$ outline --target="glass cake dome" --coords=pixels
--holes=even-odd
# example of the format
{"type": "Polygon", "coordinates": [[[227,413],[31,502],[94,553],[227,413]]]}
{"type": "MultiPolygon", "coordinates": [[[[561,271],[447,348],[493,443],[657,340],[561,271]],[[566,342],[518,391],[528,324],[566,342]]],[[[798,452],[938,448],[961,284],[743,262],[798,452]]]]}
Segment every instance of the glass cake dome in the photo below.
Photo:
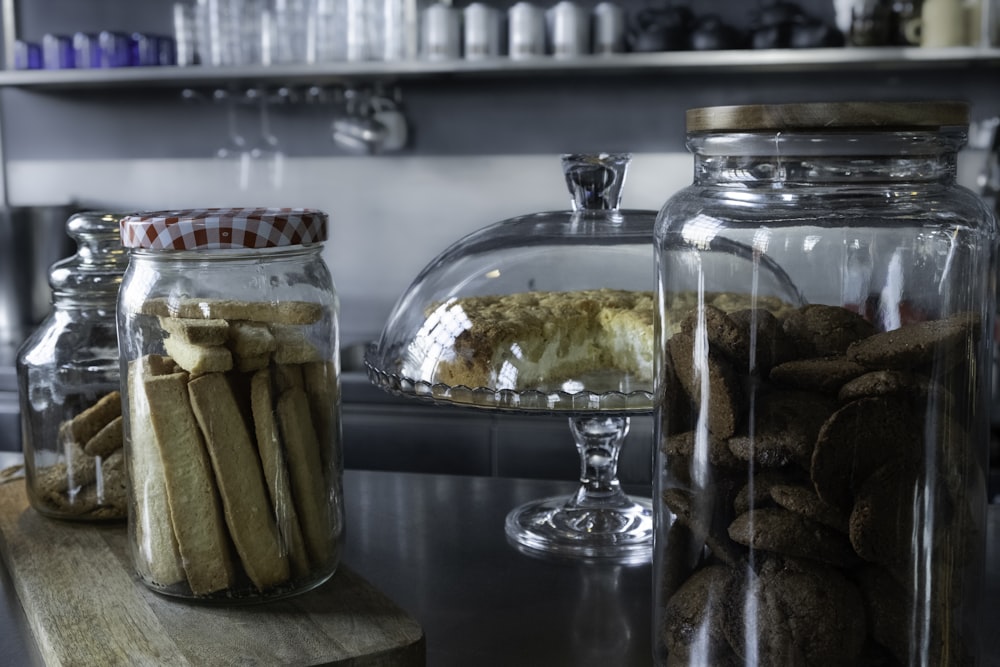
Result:
{"type": "Polygon", "coordinates": [[[394,307],[378,341],[367,351],[366,363],[372,382],[390,392],[442,403],[497,410],[587,413],[595,411],[648,412],[652,410],[653,228],[657,211],[619,209],[630,154],[574,154],[562,156],[563,168],[572,203],[571,209],[520,216],[490,225],[463,238],[445,250],[419,274],[394,307]]]}
{"type": "Polygon", "coordinates": [[[368,348],[365,360],[371,382],[389,392],[440,404],[506,412],[566,415],[580,456],[580,489],[570,497],[545,498],[513,509],[506,518],[506,533],[512,545],[530,555],[630,563],[648,562],[651,558],[652,510],[649,498],[630,498],[620,489],[616,464],[633,414],[653,412],[654,226],[657,212],[619,208],[630,154],[569,154],[561,159],[571,198],[571,209],[521,216],[495,223],[464,237],[445,250],[420,273],[393,308],[379,339],[368,348]]]}

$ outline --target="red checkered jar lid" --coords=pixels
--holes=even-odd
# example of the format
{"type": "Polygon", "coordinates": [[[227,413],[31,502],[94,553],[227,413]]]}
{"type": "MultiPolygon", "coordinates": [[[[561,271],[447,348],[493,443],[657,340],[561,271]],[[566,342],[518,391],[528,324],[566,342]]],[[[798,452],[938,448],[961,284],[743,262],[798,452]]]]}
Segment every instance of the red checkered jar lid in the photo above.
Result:
{"type": "Polygon", "coordinates": [[[327,214],[319,210],[300,208],[207,208],[203,209],[173,210],[136,213],[122,217],[120,228],[122,244],[126,247],[161,250],[229,249],[257,249],[316,243],[327,240],[327,214]]]}

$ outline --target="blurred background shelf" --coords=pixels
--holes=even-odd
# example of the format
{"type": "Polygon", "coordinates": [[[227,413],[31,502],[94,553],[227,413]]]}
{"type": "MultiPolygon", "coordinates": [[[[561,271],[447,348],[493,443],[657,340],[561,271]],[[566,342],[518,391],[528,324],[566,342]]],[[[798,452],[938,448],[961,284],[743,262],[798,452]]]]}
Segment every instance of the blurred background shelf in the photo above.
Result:
{"type": "Polygon", "coordinates": [[[359,81],[397,81],[458,78],[523,78],[574,75],[640,74],[645,75],[678,75],[721,72],[731,73],[802,72],[843,72],[874,69],[887,70],[944,70],[956,68],[1000,68],[1000,48],[958,47],[932,49],[912,47],[846,47],[840,48],[697,51],[679,51],[586,56],[571,58],[542,57],[522,60],[503,58],[476,60],[409,61],[391,62],[380,61],[233,67],[131,67],[85,70],[7,70],[0,72],[0,87],[55,90],[272,84],[283,85],[345,83],[359,81]]]}

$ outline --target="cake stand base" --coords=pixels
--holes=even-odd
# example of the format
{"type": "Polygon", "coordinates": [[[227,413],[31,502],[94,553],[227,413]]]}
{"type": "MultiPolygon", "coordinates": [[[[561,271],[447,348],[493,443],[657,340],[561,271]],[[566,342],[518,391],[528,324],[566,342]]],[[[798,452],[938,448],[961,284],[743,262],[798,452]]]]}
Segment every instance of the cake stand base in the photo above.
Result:
{"type": "Polygon", "coordinates": [[[589,507],[577,505],[577,497],[553,497],[530,502],[511,511],[506,517],[506,533],[510,541],[523,552],[533,555],[629,564],[649,563],[652,559],[653,513],[651,501],[645,498],[633,498],[622,495],[623,502],[615,506],[589,507]]]}

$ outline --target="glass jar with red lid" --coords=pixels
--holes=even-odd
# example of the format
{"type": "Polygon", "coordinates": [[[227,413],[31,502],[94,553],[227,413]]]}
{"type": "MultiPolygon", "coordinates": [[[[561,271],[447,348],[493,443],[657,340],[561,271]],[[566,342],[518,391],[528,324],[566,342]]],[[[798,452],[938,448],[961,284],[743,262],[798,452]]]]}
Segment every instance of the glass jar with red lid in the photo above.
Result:
{"type": "Polygon", "coordinates": [[[321,255],[329,218],[324,212],[307,209],[199,209],[140,213],[123,218],[120,237],[131,253],[118,304],[118,323],[129,490],[129,532],[134,566],[141,580],[154,591],[176,597],[225,602],[275,599],[311,589],[329,579],[338,565],[344,527],[340,414],[338,299],[330,272],[321,255]]]}

